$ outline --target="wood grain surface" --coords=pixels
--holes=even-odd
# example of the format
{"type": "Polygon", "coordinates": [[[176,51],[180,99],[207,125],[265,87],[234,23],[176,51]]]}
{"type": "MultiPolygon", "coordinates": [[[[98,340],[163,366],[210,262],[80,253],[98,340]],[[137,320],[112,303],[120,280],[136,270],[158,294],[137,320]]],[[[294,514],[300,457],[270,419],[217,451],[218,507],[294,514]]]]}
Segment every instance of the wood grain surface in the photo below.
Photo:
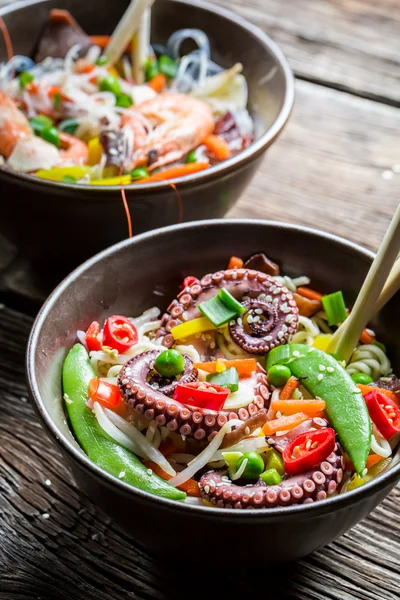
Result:
{"type": "MultiPolygon", "coordinates": [[[[11,306],[0,308],[0,600],[163,600],[266,597],[270,600],[397,600],[400,596],[400,486],[365,520],[331,545],[282,570],[251,572],[251,548],[248,565],[236,565],[232,551],[232,573],[205,572],[200,564],[187,569],[173,556],[173,567],[154,560],[78,491],[59,454],[42,429],[28,401],[24,377],[24,353],[32,318],[15,308],[27,310],[25,300],[18,295],[11,306]]],[[[399,200],[400,182],[400,68],[400,2],[392,0],[219,0],[219,4],[235,10],[261,27],[282,46],[298,78],[294,114],[280,140],[269,151],[255,179],[231,214],[296,222],[329,230],[376,250],[399,200]]],[[[12,257],[12,249],[0,247],[0,270],[12,257]]],[[[183,551],[190,552],[191,538],[181,531],[183,551]]],[[[210,541],[218,565],[218,546],[210,541]]],[[[18,290],[22,291],[25,281],[18,281],[18,290]]]]}

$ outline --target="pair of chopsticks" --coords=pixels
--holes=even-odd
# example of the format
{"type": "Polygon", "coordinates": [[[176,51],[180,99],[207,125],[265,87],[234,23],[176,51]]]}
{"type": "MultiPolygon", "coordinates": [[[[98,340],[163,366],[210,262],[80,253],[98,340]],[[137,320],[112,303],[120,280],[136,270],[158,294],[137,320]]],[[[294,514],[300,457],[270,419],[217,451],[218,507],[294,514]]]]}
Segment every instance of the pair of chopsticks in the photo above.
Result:
{"type": "Polygon", "coordinates": [[[329,352],[335,353],[339,359],[348,362],[359,340],[363,330],[371,319],[392,297],[400,288],[400,257],[398,258],[400,251],[400,204],[399,204],[379,249],[364,282],[350,315],[336,331],[329,347],[329,352]]]}
{"type": "Polygon", "coordinates": [[[155,0],[132,0],[119,23],[115,29],[105,50],[104,53],[111,65],[115,64],[119,60],[132,38],[134,34],[138,32],[143,26],[147,27],[149,23],[149,12],[155,0]]]}

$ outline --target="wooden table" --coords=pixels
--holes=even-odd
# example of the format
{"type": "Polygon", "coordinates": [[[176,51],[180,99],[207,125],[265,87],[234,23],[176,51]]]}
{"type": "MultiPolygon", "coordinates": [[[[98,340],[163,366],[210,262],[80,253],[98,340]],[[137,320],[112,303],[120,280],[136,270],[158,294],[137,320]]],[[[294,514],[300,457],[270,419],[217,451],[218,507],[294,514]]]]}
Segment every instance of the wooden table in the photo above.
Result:
{"type": "MultiPolygon", "coordinates": [[[[282,571],[250,573],[251,551],[249,547],[249,565],[236,565],[232,551],[232,573],[204,573],[200,565],[195,565],[192,572],[176,560],[176,569],[165,570],[162,563],[153,560],[78,491],[62,461],[40,426],[28,402],[24,378],[24,352],[32,317],[15,310],[15,304],[0,309],[0,599],[5,600],[48,600],[181,599],[203,597],[201,587],[207,583],[207,597],[263,596],[273,600],[290,599],[303,600],[394,600],[400,597],[400,491],[399,487],[364,521],[332,544],[282,571]]],[[[272,147],[251,186],[231,214],[285,220],[324,228],[376,249],[399,200],[400,178],[400,6],[397,0],[218,0],[263,28],[282,46],[297,76],[297,93],[294,114],[281,139],[272,147]]],[[[182,549],[190,553],[187,535],[182,535],[182,549]]],[[[218,550],[210,539],[210,550],[218,561],[218,550]]]]}

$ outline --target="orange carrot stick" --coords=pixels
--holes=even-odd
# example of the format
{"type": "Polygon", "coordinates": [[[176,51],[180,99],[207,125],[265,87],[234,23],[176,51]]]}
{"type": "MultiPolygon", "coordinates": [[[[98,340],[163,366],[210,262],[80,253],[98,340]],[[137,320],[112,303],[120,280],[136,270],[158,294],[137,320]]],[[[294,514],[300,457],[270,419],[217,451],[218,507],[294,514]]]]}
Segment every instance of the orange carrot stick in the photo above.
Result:
{"type": "Polygon", "coordinates": [[[381,456],[376,454],[372,454],[367,457],[366,466],[367,470],[368,469],[375,465],[375,464],[379,462],[384,458],[381,456]]]}
{"type": "MultiPolygon", "coordinates": [[[[91,43],[98,46],[102,49],[105,49],[108,44],[110,40],[110,36],[108,35],[91,35],[90,38],[91,43]]],[[[131,43],[129,43],[126,49],[127,52],[131,51],[131,43]]]]}
{"type": "Polygon", "coordinates": [[[167,81],[166,76],[162,73],[160,73],[156,75],[148,82],[148,86],[154,90],[155,92],[159,93],[165,88],[167,81]]]}
{"type": "Polygon", "coordinates": [[[325,410],[325,401],[323,400],[302,399],[296,400],[284,400],[280,399],[272,402],[271,406],[273,410],[278,411],[286,415],[290,415],[302,412],[309,415],[310,414],[314,415],[316,413],[325,410]]]}
{"type": "MultiPolygon", "coordinates": [[[[197,480],[190,479],[177,487],[182,491],[186,492],[188,496],[197,497],[201,497],[201,496],[197,480]]],[[[161,478],[167,481],[172,478],[164,470],[155,463],[151,461],[145,461],[144,463],[146,467],[150,468],[153,472],[161,478]]]]}
{"type": "Polygon", "coordinates": [[[310,418],[309,416],[304,413],[300,412],[293,415],[281,417],[268,422],[263,426],[262,430],[265,435],[272,435],[279,431],[284,431],[291,430],[305,421],[310,418]]]}
{"type": "MultiPolygon", "coordinates": [[[[247,377],[251,376],[256,369],[257,365],[255,359],[240,359],[228,360],[222,359],[221,361],[227,369],[232,367],[236,368],[240,377],[247,377]]],[[[210,362],[198,363],[193,365],[195,368],[203,370],[209,373],[216,373],[217,361],[210,362]]]]}
{"type": "Polygon", "coordinates": [[[375,339],[375,337],[368,332],[367,329],[364,329],[360,337],[360,341],[364,344],[371,344],[375,339]]]}
{"type": "Polygon", "coordinates": [[[361,384],[357,384],[357,386],[360,390],[364,396],[370,392],[374,390],[376,390],[380,392],[389,398],[399,406],[400,406],[400,394],[398,394],[392,391],[374,386],[367,385],[361,384]]]}
{"type": "Polygon", "coordinates": [[[203,144],[207,147],[207,149],[214,153],[219,160],[222,161],[227,159],[231,157],[231,151],[228,144],[225,139],[217,135],[209,135],[203,140],[203,144]]]}
{"type": "Polygon", "coordinates": [[[157,182],[176,178],[181,177],[199,172],[206,169],[210,166],[209,163],[202,163],[190,163],[183,165],[172,167],[161,172],[151,175],[148,177],[134,182],[135,184],[157,182]]]}
{"type": "Polygon", "coordinates": [[[324,295],[310,288],[306,287],[298,287],[296,291],[297,291],[297,293],[311,300],[315,300],[320,301],[323,296],[324,295]]]}
{"type": "Polygon", "coordinates": [[[231,257],[228,264],[227,269],[241,268],[243,265],[243,261],[242,259],[235,256],[231,256],[231,257]]]}
{"type": "Polygon", "coordinates": [[[286,383],[280,395],[280,400],[289,400],[292,396],[293,392],[298,388],[300,384],[299,380],[295,377],[291,376],[286,383]]]}

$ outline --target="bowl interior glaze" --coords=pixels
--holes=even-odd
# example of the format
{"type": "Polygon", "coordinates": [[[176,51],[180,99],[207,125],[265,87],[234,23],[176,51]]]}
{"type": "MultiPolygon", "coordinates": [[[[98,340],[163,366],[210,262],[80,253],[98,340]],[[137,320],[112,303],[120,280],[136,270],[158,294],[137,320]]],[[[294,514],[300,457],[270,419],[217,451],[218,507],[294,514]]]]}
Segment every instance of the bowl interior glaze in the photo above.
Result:
{"type": "MultiPolygon", "coordinates": [[[[312,287],[328,293],[341,289],[348,304],[352,304],[373,258],[373,254],[361,247],[329,234],[297,226],[267,221],[243,220],[214,220],[169,227],[140,235],[133,239],[113,246],[86,262],[63,281],[46,302],[38,316],[32,331],[27,354],[28,379],[32,396],[40,415],[62,448],[77,462],[96,472],[99,478],[113,487],[117,486],[129,496],[139,495],[156,504],[172,504],[134,489],[109,476],[93,465],[76,443],[70,432],[62,406],[61,373],[62,363],[68,351],[75,342],[77,329],[86,329],[93,320],[101,321],[112,313],[134,316],[155,305],[164,310],[175,296],[184,277],[188,275],[199,276],[225,268],[230,255],[247,257],[256,252],[262,251],[279,264],[282,273],[291,276],[308,275],[311,279],[312,287]]],[[[358,497],[392,478],[400,478],[399,449],[392,468],[374,481],[353,492],[324,501],[312,506],[299,506],[262,511],[246,510],[239,518],[248,519],[251,514],[268,516],[306,510],[326,512],[346,502],[356,502],[358,497]]],[[[381,313],[373,325],[379,333],[379,339],[386,343],[395,373],[400,373],[400,349],[397,341],[400,333],[400,312],[395,310],[400,298],[398,293],[381,313]]],[[[200,511],[215,512],[215,509],[188,506],[183,510],[200,511]]],[[[218,511],[218,519],[224,519],[229,512],[237,515],[237,511],[218,511]]]]}

